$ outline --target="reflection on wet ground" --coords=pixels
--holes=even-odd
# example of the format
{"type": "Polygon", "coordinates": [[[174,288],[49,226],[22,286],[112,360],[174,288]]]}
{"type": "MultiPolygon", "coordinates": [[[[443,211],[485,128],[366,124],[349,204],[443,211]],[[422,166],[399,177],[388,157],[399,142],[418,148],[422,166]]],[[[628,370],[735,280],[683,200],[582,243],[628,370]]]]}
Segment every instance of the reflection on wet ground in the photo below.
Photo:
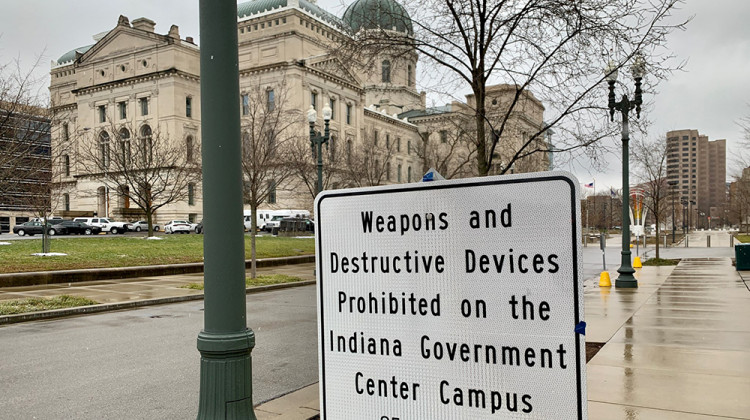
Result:
{"type": "Polygon", "coordinates": [[[674,270],[657,270],[651,267],[640,269],[639,289],[626,291],[591,288],[585,294],[587,329],[587,341],[609,341],[587,365],[587,382],[590,419],[620,420],[675,419],[695,420],[717,418],[750,419],[750,293],[728,258],[684,259],[674,270]]]}

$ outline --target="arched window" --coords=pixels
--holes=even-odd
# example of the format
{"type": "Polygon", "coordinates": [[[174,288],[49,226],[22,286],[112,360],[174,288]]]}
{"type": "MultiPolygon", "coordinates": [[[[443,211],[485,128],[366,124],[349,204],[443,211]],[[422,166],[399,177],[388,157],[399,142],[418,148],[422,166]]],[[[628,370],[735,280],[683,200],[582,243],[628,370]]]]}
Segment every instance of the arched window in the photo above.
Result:
{"type": "Polygon", "coordinates": [[[110,145],[109,141],[110,139],[109,135],[106,131],[102,131],[99,136],[100,165],[101,167],[105,168],[109,167],[110,159],[110,145]]]}
{"type": "Polygon", "coordinates": [[[66,211],[70,211],[70,199],[69,194],[65,193],[64,195],[63,193],[63,210],[66,211]]]}
{"type": "Polygon", "coordinates": [[[382,82],[385,83],[390,83],[391,81],[391,64],[389,60],[383,60],[382,63],[382,82]]]}
{"type": "Polygon", "coordinates": [[[142,156],[144,163],[150,164],[152,160],[153,156],[153,148],[152,131],[149,125],[143,125],[140,130],[140,145],[142,156]]]}
{"type": "Polygon", "coordinates": [[[130,137],[130,131],[126,128],[121,128],[118,134],[120,139],[120,159],[123,166],[127,166],[130,162],[131,158],[130,137]]]}
{"type": "Polygon", "coordinates": [[[189,135],[186,139],[186,159],[189,163],[193,162],[194,156],[194,152],[193,137],[189,135]]]}

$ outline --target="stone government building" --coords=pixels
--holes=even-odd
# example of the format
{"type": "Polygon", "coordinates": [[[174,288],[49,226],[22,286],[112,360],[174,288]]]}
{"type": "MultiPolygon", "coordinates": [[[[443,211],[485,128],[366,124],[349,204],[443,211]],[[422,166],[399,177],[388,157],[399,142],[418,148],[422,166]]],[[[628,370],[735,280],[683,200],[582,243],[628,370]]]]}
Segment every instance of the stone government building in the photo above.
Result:
{"type": "MultiPolygon", "coordinates": [[[[403,7],[393,0],[356,0],[340,18],[305,0],[257,0],[238,4],[239,74],[241,113],[245,113],[253,89],[263,86],[269,105],[285,90],[285,106],[299,111],[298,137],[308,143],[309,125],[302,115],[312,105],[318,112],[318,128],[322,129],[322,110],[325,105],[332,107],[331,150],[351,151],[369,142],[385,142],[393,147],[385,158],[384,173],[374,184],[416,182],[431,164],[450,179],[475,175],[477,164],[466,141],[455,141],[462,127],[471,126],[472,94],[465,103],[455,101],[442,107],[426,107],[426,93],[416,91],[417,51],[391,55],[381,51],[375,71],[367,71],[359,64],[343,63],[330,49],[342,37],[356,37],[357,31],[383,27],[412,36],[412,23],[403,7]]],[[[126,137],[137,139],[158,132],[185,146],[186,160],[193,144],[201,144],[199,48],[190,36],[183,39],[174,24],[166,35],[154,33],[155,23],[145,17],[130,21],[122,15],[113,30],[94,36],[95,44],[71,50],[52,63],[50,91],[53,115],[52,147],[66,151],[58,165],[65,166],[59,192],[59,213],[65,217],[94,214],[133,221],[143,216],[123,197],[97,180],[97,174],[83,169],[80,160],[81,148],[105,148],[108,141],[114,141],[113,130],[127,130],[126,137]]],[[[513,114],[501,141],[497,164],[502,165],[515,146],[543,128],[543,104],[528,92],[521,99],[520,111],[513,114]]],[[[312,209],[313,196],[295,179],[290,179],[260,207],[312,209]]],[[[189,199],[164,206],[155,216],[160,223],[177,218],[202,219],[201,185],[196,185],[189,199]]],[[[488,86],[487,105],[489,118],[504,113],[503,106],[515,93],[515,85],[488,86]]],[[[537,153],[516,163],[513,172],[546,171],[551,163],[546,153],[537,153]]],[[[330,184],[332,188],[348,186],[345,178],[330,184]]]]}

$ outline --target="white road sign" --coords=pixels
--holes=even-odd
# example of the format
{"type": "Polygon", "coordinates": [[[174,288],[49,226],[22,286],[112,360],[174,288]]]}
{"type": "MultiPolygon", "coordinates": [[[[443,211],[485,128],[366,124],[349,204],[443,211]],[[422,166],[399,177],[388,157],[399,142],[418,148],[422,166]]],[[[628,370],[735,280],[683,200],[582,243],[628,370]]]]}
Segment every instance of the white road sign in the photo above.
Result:
{"type": "Polygon", "coordinates": [[[316,198],[316,233],[321,417],[330,420],[515,419],[586,419],[585,340],[575,329],[583,319],[578,180],[563,171],[545,173],[433,182],[325,192],[316,198]]]}

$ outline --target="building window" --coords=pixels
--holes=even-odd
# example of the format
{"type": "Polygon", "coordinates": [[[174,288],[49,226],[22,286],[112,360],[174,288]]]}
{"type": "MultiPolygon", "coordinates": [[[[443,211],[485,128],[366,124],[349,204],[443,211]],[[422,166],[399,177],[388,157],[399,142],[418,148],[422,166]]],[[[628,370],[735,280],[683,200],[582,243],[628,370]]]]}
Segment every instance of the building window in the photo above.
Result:
{"type": "Polygon", "coordinates": [[[65,193],[64,195],[63,193],[63,210],[66,211],[70,211],[70,199],[69,194],[65,193]]]}
{"type": "Polygon", "coordinates": [[[189,183],[188,186],[188,205],[195,205],[195,184],[193,183],[189,183]]]}
{"type": "Polygon", "coordinates": [[[249,95],[247,94],[242,94],[241,98],[242,104],[242,115],[245,116],[249,114],[249,106],[250,108],[249,99],[249,95]]]}
{"type": "Polygon", "coordinates": [[[374,132],[374,146],[378,147],[379,137],[379,133],[376,129],[374,132]]]}
{"type": "Polygon", "coordinates": [[[383,60],[381,66],[381,81],[384,83],[390,83],[391,81],[391,64],[389,60],[383,60]]]}
{"type": "Polygon", "coordinates": [[[352,122],[352,106],[351,104],[347,104],[346,107],[346,122],[347,124],[351,124],[352,122]]]}
{"type": "Polygon", "coordinates": [[[100,160],[101,166],[105,168],[109,167],[110,153],[109,135],[106,131],[102,131],[99,136],[100,160]]]}
{"type": "Polygon", "coordinates": [[[99,123],[103,123],[106,122],[106,105],[101,105],[97,107],[98,111],[99,123]]]}
{"type": "Polygon", "coordinates": [[[140,112],[140,116],[144,116],[148,115],[148,98],[139,98],[140,112]]]}
{"type": "Polygon", "coordinates": [[[447,140],[448,134],[446,130],[441,130],[440,133],[440,139],[441,143],[447,143],[447,140]]]}
{"type": "Polygon", "coordinates": [[[409,141],[411,140],[407,141],[407,154],[411,154],[412,149],[411,148],[411,141],[409,141]]]}
{"type": "Polygon", "coordinates": [[[311,104],[313,108],[317,110],[317,93],[313,91],[311,94],[310,99],[311,97],[311,104]]]}
{"type": "Polygon", "coordinates": [[[119,120],[123,120],[127,118],[127,103],[125,102],[118,102],[118,108],[119,120]]]}
{"type": "Polygon", "coordinates": [[[276,204],[277,200],[276,193],[276,185],[275,181],[269,181],[268,192],[268,200],[267,200],[269,204],[276,204]]]}
{"type": "Polygon", "coordinates": [[[386,165],[386,180],[389,181],[391,180],[391,166],[390,162],[387,162],[386,165]]]}
{"type": "Polygon", "coordinates": [[[412,86],[413,84],[413,72],[412,67],[413,66],[409,65],[407,67],[407,84],[408,86],[412,86]]]}
{"type": "Polygon", "coordinates": [[[407,169],[407,182],[412,182],[412,169],[410,165],[407,169]]]}
{"type": "Polygon", "coordinates": [[[69,127],[68,123],[63,123],[62,127],[63,131],[63,140],[65,141],[69,140],[69,127]]]}
{"type": "Polygon", "coordinates": [[[121,162],[123,166],[127,166],[130,160],[130,134],[128,128],[122,128],[119,132],[120,141],[121,157],[121,162]]]}
{"type": "Polygon", "coordinates": [[[335,120],[336,116],[336,99],[332,98],[330,98],[329,101],[329,106],[331,109],[331,120],[335,120]]]}
{"type": "Polygon", "coordinates": [[[145,125],[141,127],[140,134],[140,145],[142,156],[143,162],[147,164],[151,163],[153,156],[153,149],[152,130],[149,125],[145,125]]]}
{"type": "Polygon", "coordinates": [[[399,138],[397,138],[396,147],[396,151],[399,152],[401,151],[401,139],[399,138]]]}
{"type": "Polygon", "coordinates": [[[402,166],[400,163],[397,168],[397,182],[401,183],[402,181],[402,166]]]}
{"type": "Polygon", "coordinates": [[[192,97],[188,96],[187,98],[186,96],[186,117],[188,118],[192,118],[192,97]]]}
{"type": "Polygon", "coordinates": [[[63,155],[63,170],[64,176],[70,176],[70,160],[69,155],[65,154],[67,155],[63,155]]]}
{"type": "Polygon", "coordinates": [[[275,93],[273,89],[271,89],[267,91],[267,111],[270,112],[274,111],[275,107],[275,93]]]}
{"type": "Polygon", "coordinates": [[[390,139],[390,135],[388,134],[386,134],[386,149],[390,151],[391,145],[390,139]]]}
{"type": "Polygon", "coordinates": [[[192,163],[194,158],[194,152],[193,137],[191,136],[187,136],[186,141],[186,159],[188,163],[192,163]]]}

